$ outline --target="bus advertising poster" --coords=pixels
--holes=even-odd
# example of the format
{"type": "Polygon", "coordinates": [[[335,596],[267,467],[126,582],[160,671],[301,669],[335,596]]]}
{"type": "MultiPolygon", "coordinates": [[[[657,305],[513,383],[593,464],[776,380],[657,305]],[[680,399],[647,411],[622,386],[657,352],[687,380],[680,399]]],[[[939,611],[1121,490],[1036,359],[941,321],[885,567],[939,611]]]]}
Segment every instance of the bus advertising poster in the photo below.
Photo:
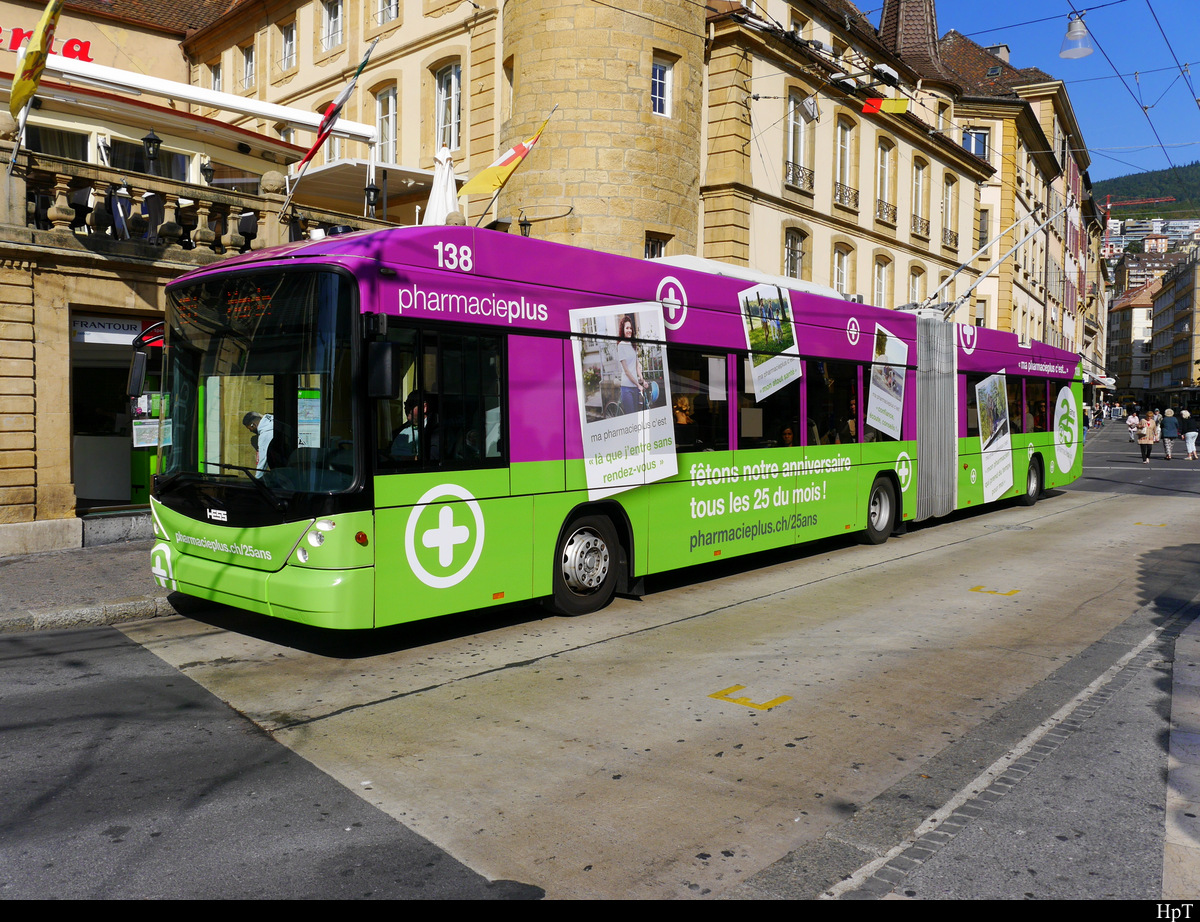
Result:
{"type": "Polygon", "coordinates": [[[999,498],[1013,486],[1013,474],[1009,417],[1005,376],[1001,374],[987,377],[976,385],[976,396],[982,457],[983,492],[985,501],[989,502],[999,498]]]}
{"type": "Polygon", "coordinates": [[[740,312],[752,366],[754,395],[757,403],[801,376],[801,365],[794,330],[792,309],[788,292],[774,285],[762,284],[739,292],[740,312]]]}
{"type": "Polygon", "coordinates": [[[866,424],[898,440],[901,438],[906,368],[908,356],[908,344],[876,323],[874,352],[871,370],[869,399],[866,424]]]}
{"type": "Polygon", "coordinates": [[[590,499],[595,499],[676,475],[677,467],[662,305],[655,301],[570,310],[570,319],[586,476],[590,499]]]}

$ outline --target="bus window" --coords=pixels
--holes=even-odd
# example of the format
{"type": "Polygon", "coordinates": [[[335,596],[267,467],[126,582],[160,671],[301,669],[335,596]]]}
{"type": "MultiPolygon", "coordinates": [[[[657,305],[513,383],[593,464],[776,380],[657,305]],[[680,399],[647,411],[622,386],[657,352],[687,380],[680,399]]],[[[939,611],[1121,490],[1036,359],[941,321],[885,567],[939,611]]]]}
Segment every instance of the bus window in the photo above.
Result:
{"type": "Polygon", "coordinates": [[[808,411],[807,428],[808,436],[806,445],[858,443],[861,420],[858,403],[858,366],[853,363],[828,361],[808,360],[806,364],[808,411]]]}
{"type": "Polygon", "coordinates": [[[756,402],[749,358],[741,358],[738,363],[738,389],[739,401],[738,424],[738,448],[745,449],[801,446],[802,433],[798,425],[800,404],[800,380],[794,381],[756,402]]]}
{"type": "Polygon", "coordinates": [[[1010,433],[1021,434],[1027,431],[1025,427],[1025,412],[1023,404],[1023,379],[1013,375],[1007,375],[1006,381],[1009,411],[1010,433]]]}
{"type": "Polygon", "coordinates": [[[702,352],[667,347],[667,361],[670,377],[676,447],[678,451],[704,451],[727,450],[729,446],[726,359],[724,354],[702,352]]]}
{"type": "Polygon", "coordinates": [[[401,343],[402,399],[380,402],[376,417],[377,465],[382,472],[498,466],[504,463],[505,449],[500,381],[503,372],[501,342],[498,336],[455,334],[389,329],[389,340],[401,343]]]}
{"type": "Polygon", "coordinates": [[[1027,411],[1032,421],[1032,429],[1028,431],[1039,432],[1047,432],[1052,422],[1052,415],[1048,418],[1047,409],[1049,405],[1047,397],[1047,383],[1045,379],[1029,378],[1026,382],[1026,391],[1027,411]]]}

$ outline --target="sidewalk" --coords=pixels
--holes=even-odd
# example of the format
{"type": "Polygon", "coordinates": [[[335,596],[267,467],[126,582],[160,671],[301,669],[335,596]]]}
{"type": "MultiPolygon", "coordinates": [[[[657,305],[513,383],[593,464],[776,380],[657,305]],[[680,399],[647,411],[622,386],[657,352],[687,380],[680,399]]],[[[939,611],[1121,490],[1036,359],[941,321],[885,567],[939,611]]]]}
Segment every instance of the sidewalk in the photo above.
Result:
{"type": "MultiPolygon", "coordinates": [[[[150,572],[150,551],[153,539],[141,539],[89,548],[79,548],[0,558],[0,632],[18,632],[82,626],[106,625],[174,613],[178,610],[167,599],[170,590],[157,586],[150,572]]],[[[186,604],[183,597],[176,595],[176,600],[186,604]]]]}

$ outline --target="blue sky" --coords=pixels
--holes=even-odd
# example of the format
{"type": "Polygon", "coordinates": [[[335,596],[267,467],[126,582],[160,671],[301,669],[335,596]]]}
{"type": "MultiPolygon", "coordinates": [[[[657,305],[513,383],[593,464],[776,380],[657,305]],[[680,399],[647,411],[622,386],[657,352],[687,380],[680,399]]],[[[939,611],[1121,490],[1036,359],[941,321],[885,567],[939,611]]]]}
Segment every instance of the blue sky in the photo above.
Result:
{"type": "MultiPolygon", "coordinates": [[[[1065,82],[1091,155],[1090,175],[1093,181],[1200,160],[1200,68],[1200,0],[1098,0],[1090,6],[1076,0],[1008,0],[989,4],[981,0],[936,0],[939,33],[954,29],[984,46],[1003,42],[1011,47],[1010,62],[1017,67],[1035,66],[1065,82]],[[1073,7],[1086,13],[1084,20],[1099,48],[1085,59],[1068,60],[1057,57],[1073,7]],[[1192,66],[1186,80],[1174,63],[1192,66]],[[1053,16],[1050,21],[1021,25],[1053,16]],[[1125,75],[1125,87],[1115,74],[1125,75]]],[[[877,26],[881,0],[861,0],[857,4],[877,26]]]]}

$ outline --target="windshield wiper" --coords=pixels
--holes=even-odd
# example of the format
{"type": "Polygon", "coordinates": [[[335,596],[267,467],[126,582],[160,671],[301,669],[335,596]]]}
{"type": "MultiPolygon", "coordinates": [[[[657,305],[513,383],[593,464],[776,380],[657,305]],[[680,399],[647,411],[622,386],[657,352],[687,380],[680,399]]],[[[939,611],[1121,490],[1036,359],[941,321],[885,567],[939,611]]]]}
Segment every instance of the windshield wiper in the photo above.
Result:
{"type": "Polygon", "coordinates": [[[257,471],[247,467],[217,462],[205,461],[203,465],[232,469],[244,473],[257,490],[264,496],[276,511],[283,512],[286,508],[286,502],[282,499],[256,475],[257,471]]]}

